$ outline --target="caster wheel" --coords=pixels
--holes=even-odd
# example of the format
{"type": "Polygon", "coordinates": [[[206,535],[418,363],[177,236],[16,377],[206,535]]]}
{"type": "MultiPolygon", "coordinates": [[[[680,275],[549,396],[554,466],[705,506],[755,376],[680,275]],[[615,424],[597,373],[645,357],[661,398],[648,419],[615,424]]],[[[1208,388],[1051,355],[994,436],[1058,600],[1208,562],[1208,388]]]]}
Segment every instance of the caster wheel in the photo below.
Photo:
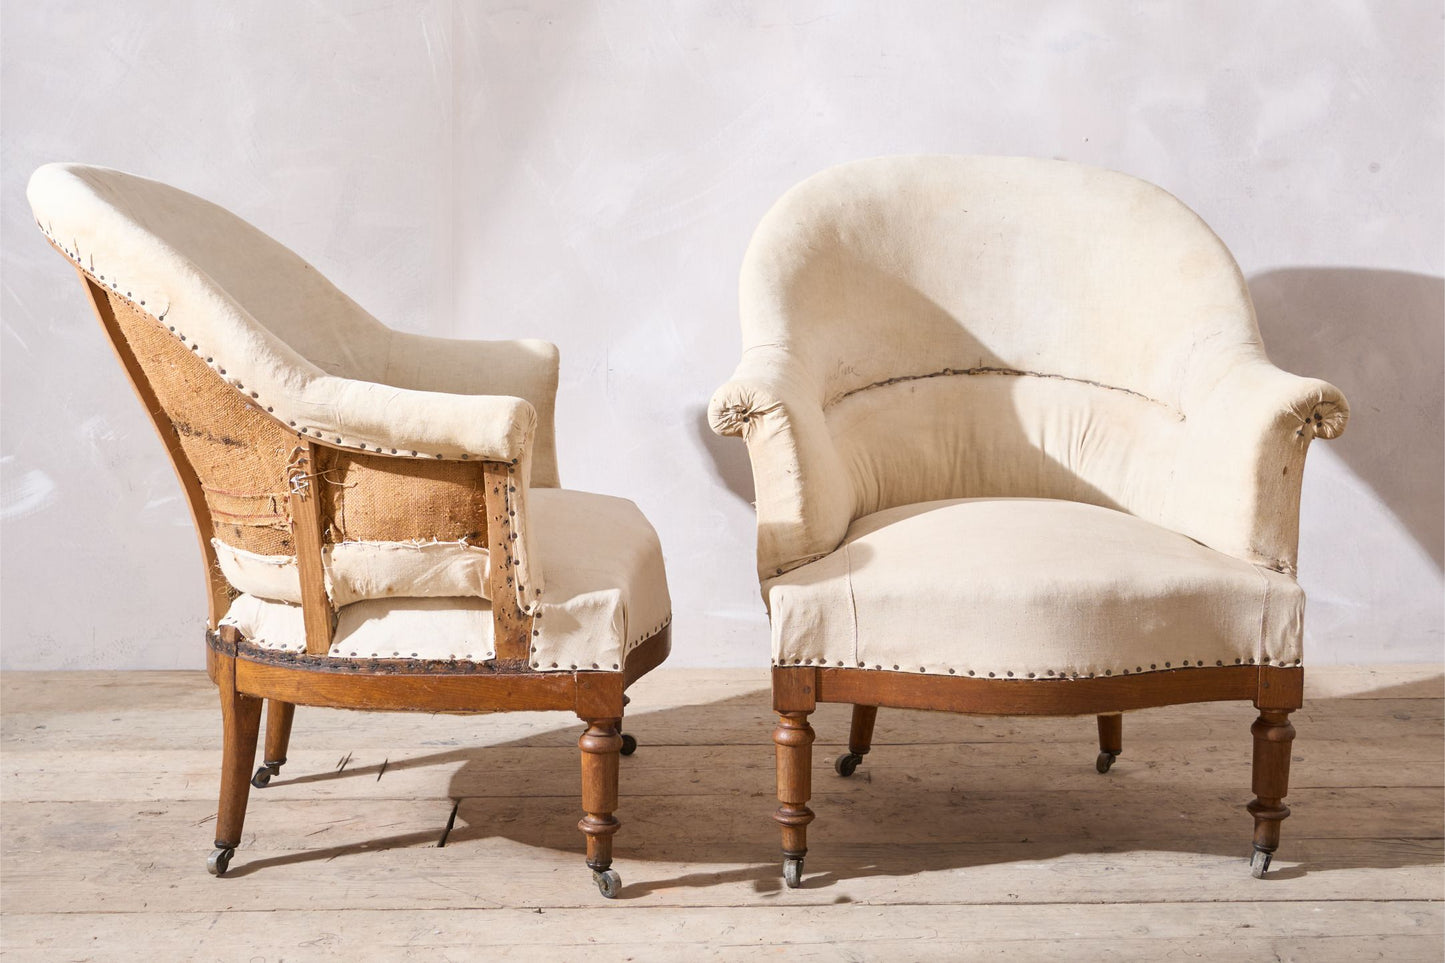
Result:
{"type": "Polygon", "coordinates": [[[862,759],[860,755],[852,753],[847,753],[836,758],[834,764],[835,772],[841,777],[850,777],[856,770],[862,759]]]}
{"type": "Polygon", "coordinates": [[[1112,766],[1118,754],[1105,751],[1101,751],[1096,760],[1096,769],[1098,773],[1103,774],[1108,772],[1112,766]]]}
{"type": "Polygon", "coordinates": [[[620,876],[616,871],[611,869],[602,872],[594,871],[593,877],[602,896],[608,899],[615,899],[620,892],[622,886],[620,876]]]}
{"type": "Polygon", "coordinates": [[[270,781],[273,776],[279,774],[280,764],[265,764],[258,768],[251,781],[252,786],[259,789],[263,789],[267,787],[270,781]]]}
{"type": "Polygon", "coordinates": [[[620,754],[624,756],[629,756],[636,752],[638,745],[636,738],[630,734],[624,733],[621,735],[622,745],[620,749],[620,754]]]}
{"type": "Polygon", "coordinates": [[[207,859],[207,869],[210,874],[218,877],[224,875],[234,854],[234,847],[216,848],[207,859]]]}
{"type": "Polygon", "coordinates": [[[1252,855],[1251,862],[1251,873],[1254,878],[1259,879],[1264,879],[1272,859],[1272,854],[1261,850],[1255,850],[1252,855]]]}
{"type": "Polygon", "coordinates": [[[801,883],[804,859],[789,857],[784,859],[783,870],[784,879],[788,888],[799,888],[801,883]]]}

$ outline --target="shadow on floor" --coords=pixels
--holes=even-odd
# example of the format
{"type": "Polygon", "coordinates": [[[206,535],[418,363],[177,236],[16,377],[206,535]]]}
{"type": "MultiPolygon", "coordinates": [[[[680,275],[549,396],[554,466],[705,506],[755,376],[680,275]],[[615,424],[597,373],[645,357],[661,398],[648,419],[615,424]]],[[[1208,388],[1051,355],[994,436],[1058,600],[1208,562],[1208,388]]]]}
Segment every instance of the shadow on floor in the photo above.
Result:
{"type": "MultiPolygon", "coordinates": [[[[902,876],[1005,862],[1135,850],[1237,856],[1246,875],[1251,821],[1245,812],[1252,706],[1218,706],[1219,723],[1191,724],[1186,735],[1195,746],[1206,739],[1231,770],[1214,785],[1208,758],[1177,761],[1167,770],[1150,757],[1184,734],[1162,708],[1125,716],[1125,754],[1109,775],[1094,774],[1094,725],[1084,719],[1003,719],[885,709],[880,714],[874,750],[847,785],[827,767],[847,737],[849,706],[824,705],[815,714],[814,783],[806,887],[823,888],[854,877],[902,876]],[[999,765],[1009,766],[1008,787],[1000,788],[999,765]],[[1161,782],[1158,773],[1177,769],[1179,778],[1161,782]],[[903,758],[929,769],[917,775],[903,758]],[[1080,773],[1059,771],[1076,763],[1080,773]]],[[[1309,699],[1296,716],[1294,819],[1285,823],[1281,859],[1302,864],[1275,871],[1280,880],[1344,868],[1392,868],[1439,863],[1440,774],[1442,678],[1435,678],[1371,692],[1372,699],[1309,699]],[[1439,798],[1392,811],[1388,842],[1365,845],[1315,830],[1316,824],[1351,825],[1340,790],[1310,778],[1310,740],[1357,741],[1363,755],[1380,746],[1418,745],[1422,792],[1439,798]],[[1373,718],[1370,701],[1420,699],[1420,709],[1373,718]]],[[[767,692],[756,692],[709,704],[635,712],[623,727],[640,739],[639,755],[622,760],[622,832],[617,838],[618,866],[647,860],[719,864],[719,870],[624,885],[623,899],[659,890],[743,881],[762,894],[780,889],[777,831],[769,817],[774,806],[767,692]],[[667,738],[689,732],[701,757],[708,748],[748,746],[755,731],[757,762],[736,769],[730,792],[718,788],[717,772],[692,795],[687,790],[698,762],[677,757],[689,747],[667,738]],[[673,772],[670,792],[649,797],[628,792],[629,772],[648,766],[673,772]],[[664,768],[656,760],[666,751],[675,761],[664,768]]],[[[387,772],[430,766],[456,766],[450,786],[456,807],[447,845],[495,836],[533,847],[582,853],[577,795],[478,795],[479,788],[508,775],[495,762],[509,748],[553,749],[561,760],[581,726],[490,746],[461,748],[388,761],[387,772]]],[[[429,830],[245,861],[230,871],[237,877],[278,865],[321,861],[378,850],[438,845],[437,832],[429,830]]],[[[363,766],[339,772],[282,774],[264,793],[252,793],[253,809],[292,785],[348,779],[377,780],[380,766],[363,766]]],[[[305,745],[304,709],[292,745],[305,745]]],[[[1397,785],[1410,786],[1407,764],[1397,785]]]]}

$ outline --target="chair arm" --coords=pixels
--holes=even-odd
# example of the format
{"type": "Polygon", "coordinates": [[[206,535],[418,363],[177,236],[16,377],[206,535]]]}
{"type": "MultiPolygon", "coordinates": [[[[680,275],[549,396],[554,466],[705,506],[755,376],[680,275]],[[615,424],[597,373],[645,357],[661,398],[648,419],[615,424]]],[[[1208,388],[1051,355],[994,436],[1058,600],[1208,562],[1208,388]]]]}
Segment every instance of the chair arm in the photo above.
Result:
{"type": "MultiPolygon", "coordinates": [[[[491,395],[464,395],[410,390],[367,382],[330,377],[315,380],[300,393],[304,404],[329,417],[336,430],[328,436],[327,428],[311,427],[322,445],[347,448],[364,445],[386,455],[483,461],[488,534],[490,585],[499,657],[514,660],[526,658],[525,641],[535,601],[544,587],[544,575],[537,560],[527,507],[536,416],[533,406],[521,398],[491,395]],[[329,398],[324,404],[313,396],[329,398]]],[[[312,426],[324,424],[319,416],[312,426]]]]}
{"type": "Polygon", "coordinates": [[[401,388],[466,395],[492,395],[509,396],[526,400],[536,412],[535,436],[532,445],[532,484],[541,487],[558,487],[558,478],[554,428],[554,410],[559,377],[559,354],[555,345],[534,339],[493,341],[444,339],[390,330],[384,376],[381,381],[401,388]]]}
{"type": "Polygon", "coordinates": [[[742,437],[746,441],[753,471],[758,519],[757,561],[760,579],[765,581],[837,549],[851,521],[855,496],[826,424],[819,389],[809,374],[783,349],[769,346],[748,349],[732,379],[716,391],[709,406],[709,424],[718,435],[742,437]]]}
{"type": "Polygon", "coordinates": [[[1226,369],[1213,384],[1191,393],[1195,401],[1185,410],[1185,427],[1172,486],[1172,513],[1175,528],[1218,550],[1287,574],[1296,574],[1301,484],[1307,447],[1313,438],[1333,439],[1343,432],[1349,417],[1349,405],[1341,392],[1330,383],[1286,373],[1262,358],[1242,361],[1226,369]]]}
{"type": "Polygon", "coordinates": [[[523,398],[499,395],[465,395],[413,390],[387,385],[323,375],[298,386],[291,409],[296,420],[292,426],[326,444],[401,455],[520,463],[530,449],[537,422],[536,410],[523,398]]]}

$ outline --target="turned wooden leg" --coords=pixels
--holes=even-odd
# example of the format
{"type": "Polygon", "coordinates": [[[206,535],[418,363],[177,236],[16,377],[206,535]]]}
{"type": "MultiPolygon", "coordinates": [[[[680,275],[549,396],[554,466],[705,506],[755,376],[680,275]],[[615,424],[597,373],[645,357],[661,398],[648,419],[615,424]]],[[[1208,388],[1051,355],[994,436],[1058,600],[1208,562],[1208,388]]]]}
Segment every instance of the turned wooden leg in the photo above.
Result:
{"type": "Polygon", "coordinates": [[[862,759],[870,750],[877,710],[877,706],[861,705],[853,706],[849,740],[849,752],[838,757],[834,764],[835,772],[842,777],[849,777],[855,772],[862,759]]]}
{"type": "Polygon", "coordinates": [[[603,895],[609,898],[615,897],[621,886],[619,875],[611,869],[612,855],[612,838],[621,825],[613,814],[617,806],[620,751],[623,741],[619,732],[620,719],[588,720],[588,727],[578,741],[581,752],[583,817],[578,828],[586,835],[587,853],[586,861],[603,895]]]}
{"type": "Polygon", "coordinates": [[[257,788],[265,788],[285,763],[295,708],[293,704],[272,699],[267,702],[263,765],[257,769],[250,783],[257,788]]]}
{"type": "Polygon", "coordinates": [[[1283,802],[1288,790],[1290,758],[1295,729],[1289,720],[1290,710],[1262,709],[1251,729],[1253,739],[1252,787],[1255,797],[1246,808],[1254,818],[1253,853],[1250,864],[1255,878],[1263,877],[1279,844],[1280,824],[1291,812],[1283,802]]]}
{"type": "Polygon", "coordinates": [[[214,875],[223,875],[241,839],[250,787],[251,768],[254,764],[263,700],[237,692],[228,684],[222,683],[220,693],[223,727],[223,761],[214,850],[208,860],[208,870],[214,875]]]}
{"type": "Polygon", "coordinates": [[[808,722],[808,712],[779,712],[779,723],[772,733],[776,751],[777,794],[780,804],[773,817],[782,827],[782,845],[785,881],[791,889],[800,886],[804,858],[807,852],[806,827],[815,817],[806,804],[811,797],[811,748],[816,736],[808,722]]]}
{"type": "Polygon", "coordinates": [[[1122,750],[1122,713],[1097,715],[1100,750],[1095,767],[1100,774],[1107,773],[1122,750]]]}

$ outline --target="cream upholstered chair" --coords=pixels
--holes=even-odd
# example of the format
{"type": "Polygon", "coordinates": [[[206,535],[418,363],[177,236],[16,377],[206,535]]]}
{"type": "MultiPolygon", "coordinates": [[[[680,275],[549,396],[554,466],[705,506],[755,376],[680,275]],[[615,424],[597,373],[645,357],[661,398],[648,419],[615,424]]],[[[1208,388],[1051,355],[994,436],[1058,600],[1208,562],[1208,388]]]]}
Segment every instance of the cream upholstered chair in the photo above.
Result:
{"type": "Polygon", "coordinates": [[[541,341],[461,342],[408,335],[384,327],[291,251],[216,205],[154,181],[95,167],[50,164],[33,174],[28,193],[38,224],[50,242],[75,264],[111,343],[169,450],[200,536],[209,590],[208,669],[222,696],[224,757],[212,873],[224,873],[238,845],[250,786],[264,787],[284,764],[294,705],[444,712],[557,709],[573,711],[588,725],[580,740],[587,861],[604,896],[615,896],[621,881],[610,867],[619,756],[636,746],[620,733],[626,686],[662,661],[669,648],[670,607],[660,546],[646,518],[627,500],[560,489],[552,435],[559,355],[541,341]],[[264,765],[252,775],[262,701],[269,700],[264,765]]]}
{"type": "Polygon", "coordinates": [[[1254,873],[1262,876],[1278,843],[1293,732],[1288,716],[1302,701],[1301,634],[1303,596],[1295,578],[1300,479],[1310,439],[1340,434],[1349,411],[1337,388],[1280,371],[1266,359],[1243,278],[1222,242],[1184,205],[1154,186],[1123,175],[1062,162],[1006,158],[902,157],[855,162],[817,174],[787,193],[756,230],[741,273],[743,361],[709,406],[713,430],[746,439],[757,491],[759,576],[771,617],[779,799],[786,881],[799,885],[809,821],[811,712],[819,701],[854,704],[850,749],[834,767],[848,777],[868,750],[877,706],[992,714],[1097,714],[1103,773],[1120,752],[1121,711],[1184,702],[1250,699],[1260,712],[1253,726],[1254,873]]]}

